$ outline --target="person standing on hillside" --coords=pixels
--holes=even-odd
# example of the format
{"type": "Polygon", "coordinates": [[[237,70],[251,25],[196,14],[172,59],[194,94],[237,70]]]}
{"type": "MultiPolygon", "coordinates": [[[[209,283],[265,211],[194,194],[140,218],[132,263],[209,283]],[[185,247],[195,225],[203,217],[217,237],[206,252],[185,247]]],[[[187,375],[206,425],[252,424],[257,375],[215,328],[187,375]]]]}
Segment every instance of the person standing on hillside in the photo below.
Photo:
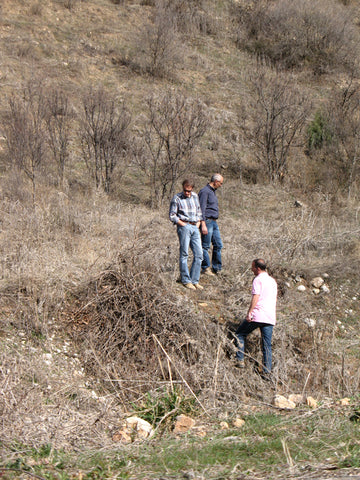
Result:
{"type": "Polygon", "coordinates": [[[246,336],[257,328],[260,328],[263,359],[263,368],[262,370],[263,378],[268,378],[272,368],[272,352],[271,343],[273,328],[276,322],[277,283],[266,271],[267,267],[263,259],[254,259],[251,267],[255,277],[252,284],[252,296],[250,304],[245,320],[241,323],[236,332],[238,348],[236,355],[236,366],[243,369],[245,366],[244,358],[246,336]]]}
{"type": "Polygon", "coordinates": [[[223,177],[219,174],[213,174],[210,181],[199,193],[199,199],[203,218],[201,224],[201,237],[203,253],[202,272],[207,275],[214,276],[222,270],[222,266],[221,251],[223,246],[217,221],[219,214],[218,200],[216,194],[216,190],[223,185],[223,177]],[[210,260],[209,251],[212,243],[213,247],[211,262],[210,260]]]}
{"type": "Polygon", "coordinates": [[[170,220],[177,226],[177,232],[180,246],[179,265],[182,285],[189,289],[198,289],[202,290],[203,288],[199,283],[202,259],[203,257],[200,233],[199,229],[202,216],[198,195],[193,191],[194,183],[192,180],[186,179],[182,182],[183,191],[175,195],[172,199],[170,204],[169,215],[170,220]],[[189,245],[193,253],[193,260],[190,273],[188,267],[188,255],[189,245]]]}

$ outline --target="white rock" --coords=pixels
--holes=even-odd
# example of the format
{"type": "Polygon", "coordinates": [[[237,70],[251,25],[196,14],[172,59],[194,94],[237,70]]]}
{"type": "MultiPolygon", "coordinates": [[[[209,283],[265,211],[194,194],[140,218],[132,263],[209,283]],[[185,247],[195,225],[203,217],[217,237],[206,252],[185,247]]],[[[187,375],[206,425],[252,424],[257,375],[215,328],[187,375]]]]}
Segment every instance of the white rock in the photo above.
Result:
{"type": "Polygon", "coordinates": [[[154,433],[153,429],[149,422],[146,421],[138,417],[128,417],[125,422],[127,427],[137,432],[137,435],[142,438],[146,438],[151,437],[154,433]]]}
{"type": "Polygon", "coordinates": [[[310,328],[314,328],[316,325],[316,320],[312,318],[308,317],[307,317],[303,319],[304,323],[310,327],[310,328]]]}
{"type": "Polygon", "coordinates": [[[318,288],[313,288],[312,291],[314,295],[318,295],[320,293],[320,289],[318,288]]]}
{"type": "Polygon", "coordinates": [[[299,292],[303,292],[306,291],[306,287],[303,285],[299,285],[297,288],[297,289],[299,292]]]}
{"type": "Polygon", "coordinates": [[[325,284],[320,287],[322,288],[320,288],[323,293],[330,293],[330,291],[329,287],[325,284]]]}
{"type": "Polygon", "coordinates": [[[297,405],[301,404],[305,402],[305,399],[303,395],[301,394],[290,394],[289,396],[289,400],[295,403],[295,405],[297,405]]]}
{"type": "Polygon", "coordinates": [[[294,409],[296,406],[296,404],[292,401],[281,395],[276,395],[274,399],[274,405],[279,408],[288,409],[294,409]]]}
{"type": "Polygon", "coordinates": [[[312,279],[310,283],[315,288],[320,288],[324,283],[324,279],[320,277],[316,277],[312,279]]]}

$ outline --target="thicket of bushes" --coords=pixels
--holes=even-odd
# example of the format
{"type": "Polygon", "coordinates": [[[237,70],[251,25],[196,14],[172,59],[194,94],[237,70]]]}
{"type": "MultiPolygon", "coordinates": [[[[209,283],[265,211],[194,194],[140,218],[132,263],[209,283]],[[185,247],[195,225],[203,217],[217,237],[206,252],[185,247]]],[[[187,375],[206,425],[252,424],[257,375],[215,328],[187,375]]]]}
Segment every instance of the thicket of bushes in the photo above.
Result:
{"type": "Polygon", "coordinates": [[[236,42],[240,48],[244,48],[256,55],[267,58],[270,62],[288,69],[300,69],[307,67],[317,74],[321,74],[334,70],[353,71],[358,69],[358,55],[359,33],[352,22],[352,11],[335,1],[327,0],[321,0],[314,2],[310,0],[302,0],[295,2],[288,0],[278,0],[274,2],[249,0],[242,2],[236,3],[233,11],[235,15],[237,25],[236,42]]]}

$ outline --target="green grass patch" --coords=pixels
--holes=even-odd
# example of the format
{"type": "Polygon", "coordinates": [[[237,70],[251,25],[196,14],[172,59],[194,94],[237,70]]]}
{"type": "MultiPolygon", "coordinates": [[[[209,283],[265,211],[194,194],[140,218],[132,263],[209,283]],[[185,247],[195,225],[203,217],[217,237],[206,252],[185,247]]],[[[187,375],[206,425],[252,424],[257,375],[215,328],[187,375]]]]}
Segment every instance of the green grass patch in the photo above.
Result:
{"type": "Polygon", "coordinates": [[[48,480],[68,480],[76,478],[91,480],[103,480],[112,478],[125,479],[159,478],[160,476],[173,479],[184,478],[184,473],[192,471],[209,479],[236,479],[241,475],[267,475],[267,478],[275,478],[279,472],[284,473],[292,464],[300,473],[305,466],[326,463],[342,468],[360,467],[360,427],[358,422],[351,421],[349,412],[342,410],[321,409],[316,411],[305,409],[300,413],[252,415],[245,417],[245,426],[240,429],[218,430],[218,422],[213,422],[207,428],[208,432],[205,437],[199,437],[189,434],[178,437],[164,435],[147,442],[128,445],[117,445],[116,449],[75,453],[54,450],[50,444],[29,448],[16,443],[8,451],[11,461],[3,461],[2,465],[9,480],[18,479],[20,471],[32,473],[48,480]]]}

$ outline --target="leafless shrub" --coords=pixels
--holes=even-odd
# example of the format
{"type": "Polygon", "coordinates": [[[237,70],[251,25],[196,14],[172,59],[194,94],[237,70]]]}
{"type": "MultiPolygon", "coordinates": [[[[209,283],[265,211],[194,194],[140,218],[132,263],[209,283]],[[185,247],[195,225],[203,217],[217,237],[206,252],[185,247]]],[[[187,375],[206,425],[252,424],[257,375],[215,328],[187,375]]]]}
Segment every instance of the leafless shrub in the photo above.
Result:
{"type": "Polygon", "coordinates": [[[95,183],[96,188],[102,188],[107,193],[109,193],[114,172],[121,159],[124,159],[124,154],[127,148],[127,141],[128,129],[131,117],[123,102],[118,102],[116,98],[106,93],[102,88],[95,91],[91,90],[83,97],[82,103],[83,111],[80,123],[80,129],[79,134],[84,158],[91,176],[95,183]]]}
{"type": "Polygon", "coordinates": [[[30,6],[30,14],[32,15],[41,16],[42,12],[42,3],[39,1],[38,1],[34,3],[30,6]]]}
{"type": "Polygon", "coordinates": [[[204,105],[200,100],[188,98],[180,92],[168,90],[164,95],[154,94],[146,99],[147,116],[142,118],[142,124],[140,128],[140,137],[144,140],[144,145],[139,147],[135,153],[135,159],[140,167],[146,174],[150,180],[151,190],[151,200],[152,206],[161,205],[166,196],[173,196],[175,185],[179,178],[192,168],[194,160],[194,153],[208,126],[208,121],[204,105]],[[147,152],[145,157],[144,146],[147,152]]]}
{"type": "Polygon", "coordinates": [[[199,33],[212,33],[216,31],[215,22],[207,13],[209,8],[209,3],[202,0],[162,0],[161,3],[166,12],[168,17],[173,19],[177,31],[187,34],[192,35],[199,33]]]}
{"type": "Polygon", "coordinates": [[[288,171],[288,163],[291,150],[295,147],[301,145],[299,135],[306,121],[310,105],[307,96],[294,86],[291,79],[287,79],[278,73],[269,75],[267,70],[259,68],[256,73],[249,78],[250,94],[249,102],[245,105],[247,117],[240,118],[239,126],[245,135],[244,141],[248,143],[260,165],[264,167],[268,181],[283,181],[288,171]]]}
{"type": "Polygon", "coordinates": [[[67,9],[72,11],[78,2],[78,0],[63,0],[63,6],[67,9]]]}
{"type": "Polygon", "coordinates": [[[48,93],[46,104],[47,109],[46,116],[46,121],[48,136],[48,140],[51,152],[57,166],[60,186],[63,186],[65,169],[69,157],[69,153],[71,124],[71,108],[69,104],[68,98],[65,93],[59,90],[53,90],[48,93]]]}
{"type": "Polygon", "coordinates": [[[351,12],[334,1],[324,0],[320,2],[313,2],[309,0],[303,0],[296,2],[289,0],[279,0],[272,2],[251,0],[244,3],[235,4],[234,11],[238,22],[237,43],[241,48],[245,48],[258,55],[264,56],[274,63],[282,65],[288,68],[296,68],[308,66],[316,73],[320,74],[332,69],[341,68],[347,70],[353,70],[357,61],[357,35],[351,17],[351,12]]]}
{"type": "Polygon", "coordinates": [[[150,22],[144,24],[140,32],[140,42],[137,37],[136,42],[138,51],[135,55],[136,61],[140,66],[144,70],[154,77],[164,78],[168,78],[172,76],[177,65],[179,65],[182,59],[181,50],[176,27],[173,17],[168,15],[168,11],[162,2],[157,2],[153,16],[150,22]]]}
{"type": "Polygon", "coordinates": [[[31,182],[33,193],[33,204],[35,204],[36,188],[37,176],[39,172],[39,168],[45,158],[46,146],[45,119],[45,98],[43,94],[41,85],[29,83],[22,91],[20,95],[13,95],[9,100],[9,110],[4,119],[4,128],[9,156],[9,161],[12,166],[24,172],[31,182]]]}

